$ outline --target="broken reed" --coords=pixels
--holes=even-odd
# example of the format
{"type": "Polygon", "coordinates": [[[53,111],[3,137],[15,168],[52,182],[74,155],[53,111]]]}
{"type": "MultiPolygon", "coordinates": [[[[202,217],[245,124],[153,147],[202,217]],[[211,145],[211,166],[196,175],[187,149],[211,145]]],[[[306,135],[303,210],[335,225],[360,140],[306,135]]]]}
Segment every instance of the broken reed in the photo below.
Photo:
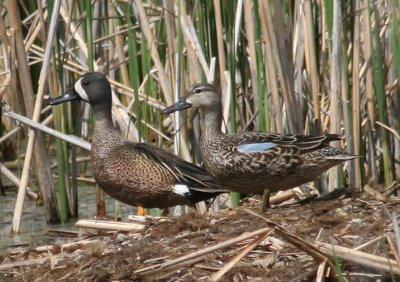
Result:
{"type": "MultiPolygon", "coordinates": [[[[356,0],[349,3],[317,0],[313,1],[149,1],[81,1],[61,4],[60,17],[51,75],[58,86],[49,87],[52,96],[58,95],[71,84],[78,75],[92,69],[97,69],[107,74],[120,102],[131,119],[123,113],[116,119],[127,128],[137,127],[139,140],[168,148],[176,130],[170,117],[162,116],[159,111],[164,105],[173,103],[176,91],[182,92],[192,83],[209,80],[220,89],[223,103],[224,130],[231,133],[255,130],[303,134],[337,133],[345,136],[344,141],[336,145],[352,153],[366,156],[347,164],[329,177],[317,187],[333,189],[347,184],[350,189],[360,190],[366,178],[388,188],[399,175],[398,157],[399,141],[395,136],[399,131],[399,94],[397,84],[400,68],[398,20],[399,7],[396,1],[371,3],[366,0],[356,0]]],[[[25,42],[36,39],[26,53],[31,66],[42,64],[40,57],[46,37],[32,31],[39,27],[39,10],[33,4],[27,9],[21,9],[22,19],[27,30],[25,42]]],[[[183,113],[179,153],[183,158],[200,163],[196,148],[199,132],[199,124],[186,122],[187,113],[183,113]]],[[[70,106],[65,106],[63,112],[55,116],[57,129],[69,132],[83,121],[73,120],[70,106]]],[[[59,174],[68,170],[69,153],[65,144],[56,146],[60,167],[59,174]]],[[[70,202],[71,193],[60,188],[60,203],[70,202]]],[[[2,64],[2,81],[12,73],[2,64]]],[[[49,14],[48,5],[41,7],[46,22],[49,14]]],[[[66,207],[62,207],[62,219],[67,214],[66,207]]],[[[239,201],[238,195],[233,195],[234,205],[239,201]]],[[[13,95],[10,90],[5,95],[13,95]]]]}

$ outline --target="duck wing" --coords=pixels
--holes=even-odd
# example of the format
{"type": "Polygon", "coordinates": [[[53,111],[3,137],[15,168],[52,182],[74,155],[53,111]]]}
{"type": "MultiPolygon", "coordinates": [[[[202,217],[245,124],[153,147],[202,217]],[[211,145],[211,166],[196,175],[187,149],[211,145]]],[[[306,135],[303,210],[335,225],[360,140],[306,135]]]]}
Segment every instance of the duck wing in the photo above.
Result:
{"type": "Polygon", "coordinates": [[[334,134],[320,135],[282,135],[273,133],[255,132],[246,132],[235,135],[225,135],[224,152],[222,155],[226,159],[225,164],[225,171],[236,171],[244,174],[249,173],[262,175],[268,172],[271,175],[277,175],[292,172],[301,167],[315,167],[325,163],[329,160],[347,160],[355,157],[327,145],[332,141],[341,140],[340,136],[334,134]]]}
{"type": "Polygon", "coordinates": [[[264,152],[274,148],[285,148],[292,150],[294,154],[304,154],[321,149],[328,146],[329,143],[333,141],[341,140],[340,136],[335,134],[315,135],[284,135],[272,133],[258,132],[247,132],[236,135],[235,149],[239,152],[246,153],[264,152]]]}
{"type": "Polygon", "coordinates": [[[177,156],[165,150],[159,148],[150,144],[142,143],[134,143],[135,150],[139,153],[151,160],[164,166],[168,170],[175,181],[175,184],[180,184],[187,185],[191,189],[197,191],[211,193],[220,193],[229,192],[228,190],[222,189],[219,185],[215,183],[211,176],[202,168],[189,162],[184,160],[177,156]]]}

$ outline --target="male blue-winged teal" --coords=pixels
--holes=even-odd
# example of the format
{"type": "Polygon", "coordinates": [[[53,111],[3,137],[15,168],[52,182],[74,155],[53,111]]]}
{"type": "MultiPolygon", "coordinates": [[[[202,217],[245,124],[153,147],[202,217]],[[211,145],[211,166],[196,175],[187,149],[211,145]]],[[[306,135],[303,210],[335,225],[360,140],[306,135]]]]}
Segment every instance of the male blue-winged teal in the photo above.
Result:
{"type": "Polygon", "coordinates": [[[221,132],[221,101],[216,89],[213,85],[204,83],[194,85],[187,89],[186,95],[174,104],[162,111],[166,114],[192,107],[201,110],[202,134],[200,142],[200,150],[202,154],[205,168],[222,187],[234,191],[249,194],[263,194],[266,187],[272,192],[289,189],[314,180],[326,170],[340,163],[358,157],[341,151],[328,145],[329,141],[340,140],[339,136],[334,134],[320,135],[283,135],[274,133],[256,132],[246,132],[238,134],[225,134],[221,132]]]}
{"type": "Polygon", "coordinates": [[[76,82],[71,90],[67,91],[65,95],[49,100],[47,104],[54,105],[73,100],[83,100],[92,106],[96,119],[92,144],[91,154],[93,162],[93,170],[96,181],[104,191],[112,197],[126,204],[148,208],[163,208],[178,205],[193,204],[214,197],[223,191],[203,169],[184,160],[164,150],[149,144],[131,142],[122,138],[118,130],[114,127],[111,113],[112,99],[111,87],[106,77],[98,72],[90,72],[80,77],[76,82]]]}

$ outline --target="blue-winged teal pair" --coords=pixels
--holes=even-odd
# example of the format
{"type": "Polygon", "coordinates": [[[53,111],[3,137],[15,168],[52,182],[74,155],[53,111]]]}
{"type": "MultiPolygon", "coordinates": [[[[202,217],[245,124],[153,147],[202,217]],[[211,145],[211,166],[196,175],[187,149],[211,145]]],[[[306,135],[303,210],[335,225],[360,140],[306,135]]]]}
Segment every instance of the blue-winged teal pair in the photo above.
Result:
{"type": "Polygon", "coordinates": [[[111,114],[112,98],[111,88],[107,79],[103,74],[96,72],[91,72],[80,77],[76,82],[73,88],[64,95],[48,101],[49,104],[54,105],[73,100],[83,100],[91,105],[94,111],[96,119],[94,133],[92,140],[92,154],[94,176],[97,182],[107,194],[124,203],[135,206],[141,206],[147,208],[161,208],[179,205],[190,205],[213,197],[225,191],[221,189],[203,169],[188,162],[168,152],[149,144],[130,142],[122,138],[118,131],[114,127],[111,114]]]}
{"type": "Polygon", "coordinates": [[[201,149],[206,169],[212,178],[201,168],[183,160],[173,154],[151,145],[143,143],[134,143],[123,139],[113,125],[111,110],[112,101],[110,84],[103,74],[96,72],[90,72],[79,78],[72,89],[62,96],[48,101],[51,106],[77,99],[90,103],[94,111],[96,119],[94,134],[92,141],[92,157],[94,164],[94,175],[97,182],[109,195],[126,204],[150,208],[157,207],[162,208],[176,205],[191,204],[214,197],[227,189],[248,194],[263,194],[266,187],[273,191],[286,190],[316,179],[323,171],[342,162],[357,157],[328,146],[328,142],[341,139],[336,135],[285,135],[257,132],[248,132],[235,135],[223,134],[221,130],[221,102],[215,88],[209,84],[197,84],[189,88],[186,96],[163,112],[169,113],[191,107],[200,109],[205,129],[201,139],[201,149]]]}
{"type": "Polygon", "coordinates": [[[324,171],[340,163],[358,157],[328,146],[328,142],[340,139],[338,135],[333,134],[321,135],[282,135],[273,133],[255,132],[246,132],[238,134],[225,134],[221,132],[221,100],[215,87],[211,84],[201,83],[192,86],[186,91],[186,95],[174,104],[163,110],[166,114],[192,107],[200,110],[203,128],[200,143],[200,149],[206,170],[221,187],[233,191],[249,194],[262,194],[266,188],[273,192],[289,189],[314,180],[320,176],[324,171]]]}

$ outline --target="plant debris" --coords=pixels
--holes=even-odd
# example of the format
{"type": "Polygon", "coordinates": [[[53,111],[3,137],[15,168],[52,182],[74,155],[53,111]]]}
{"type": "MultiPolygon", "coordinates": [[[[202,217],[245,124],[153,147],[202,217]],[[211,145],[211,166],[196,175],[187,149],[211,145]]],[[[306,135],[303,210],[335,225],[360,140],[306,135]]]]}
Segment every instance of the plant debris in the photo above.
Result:
{"type": "Polygon", "coordinates": [[[76,281],[251,281],[301,281],[322,280],[328,277],[336,279],[340,276],[346,281],[356,281],[372,279],[400,279],[400,267],[397,247],[399,243],[396,233],[397,223],[393,224],[400,202],[397,198],[391,198],[383,204],[367,193],[363,193],[354,198],[346,198],[302,204],[276,206],[263,214],[258,214],[258,202],[253,199],[246,200],[239,209],[225,209],[211,215],[201,215],[192,213],[179,217],[158,218],[150,217],[146,218],[145,228],[139,232],[87,232],[75,242],[63,245],[40,246],[28,249],[15,249],[0,257],[0,280],[15,281],[76,281]]]}

